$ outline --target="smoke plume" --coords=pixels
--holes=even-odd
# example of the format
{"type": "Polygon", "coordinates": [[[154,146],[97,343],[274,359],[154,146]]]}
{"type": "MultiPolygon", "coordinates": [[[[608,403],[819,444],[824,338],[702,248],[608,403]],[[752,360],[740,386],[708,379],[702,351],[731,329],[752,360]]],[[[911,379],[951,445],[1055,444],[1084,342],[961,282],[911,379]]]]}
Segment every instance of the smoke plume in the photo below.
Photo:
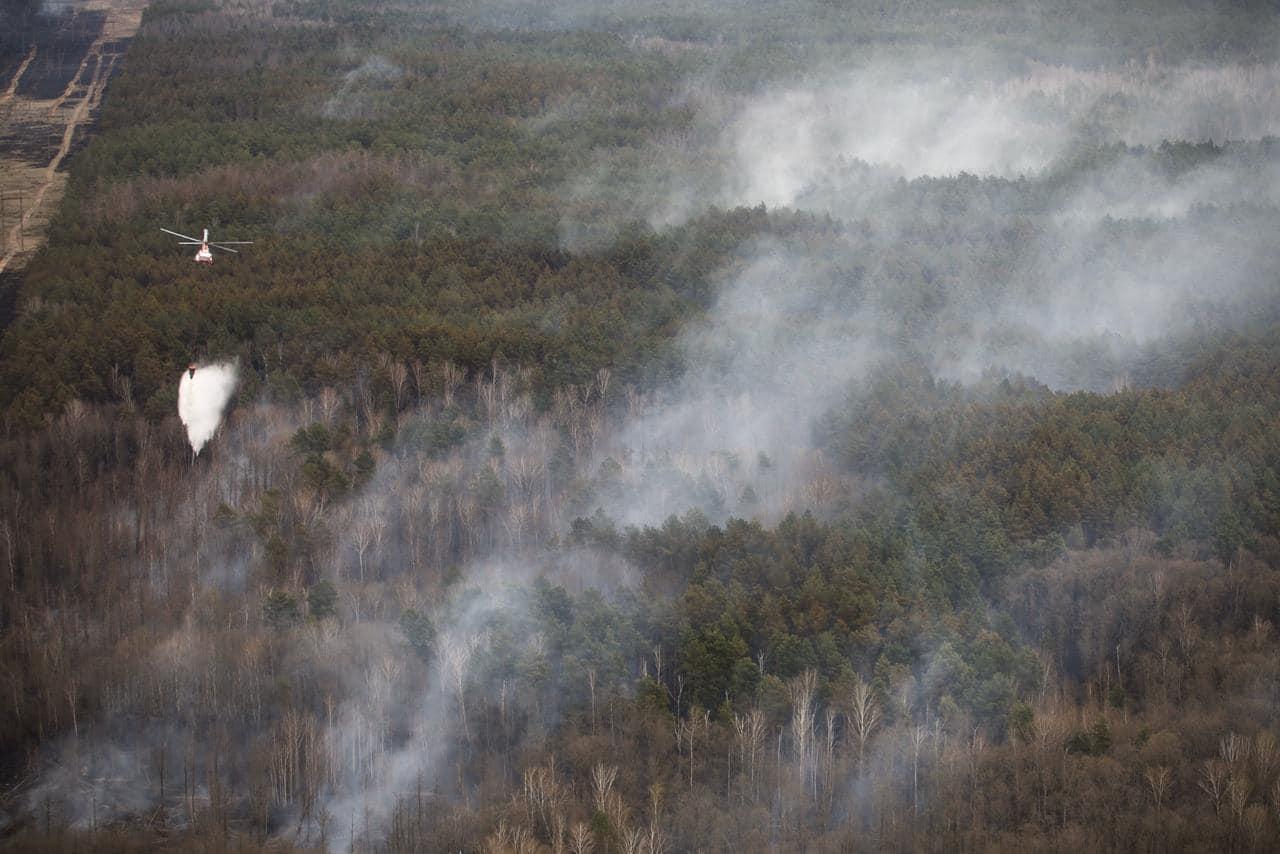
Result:
{"type": "Polygon", "coordinates": [[[184,371],[181,377],[178,395],[178,411],[180,419],[186,428],[193,453],[197,455],[217,430],[224,410],[236,384],[237,372],[235,363],[219,363],[208,365],[199,365],[193,370],[184,371]]]}

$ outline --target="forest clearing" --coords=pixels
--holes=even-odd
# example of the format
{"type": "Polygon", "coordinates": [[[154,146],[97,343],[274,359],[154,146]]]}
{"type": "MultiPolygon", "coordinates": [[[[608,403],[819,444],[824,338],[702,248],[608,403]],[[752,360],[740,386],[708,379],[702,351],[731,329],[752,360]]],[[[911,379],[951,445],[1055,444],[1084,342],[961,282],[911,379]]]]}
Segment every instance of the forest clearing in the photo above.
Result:
{"type": "Polygon", "coordinates": [[[143,0],[78,0],[70,5],[56,27],[34,32],[31,46],[9,73],[0,100],[0,273],[30,257],[43,242],[48,220],[60,201],[67,175],[63,163],[75,144],[82,143],[86,125],[91,123],[110,79],[142,20],[143,0]],[[67,78],[67,69],[82,48],[83,52],[67,78]]]}

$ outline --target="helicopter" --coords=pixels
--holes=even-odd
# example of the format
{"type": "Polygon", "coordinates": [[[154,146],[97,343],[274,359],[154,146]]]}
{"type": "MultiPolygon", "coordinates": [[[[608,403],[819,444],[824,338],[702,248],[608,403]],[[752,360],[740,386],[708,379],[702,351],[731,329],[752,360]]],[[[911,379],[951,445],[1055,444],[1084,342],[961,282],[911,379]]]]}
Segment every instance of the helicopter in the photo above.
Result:
{"type": "Polygon", "coordinates": [[[180,245],[196,245],[200,246],[194,257],[194,262],[206,265],[213,265],[213,255],[210,247],[237,254],[239,250],[231,249],[229,245],[250,245],[253,241],[224,241],[220,243],[209,243],[209,229],[203,229],[203,237],[199,240],[162,227],[160,230],[170,235],[182,238],[180,245]]]}

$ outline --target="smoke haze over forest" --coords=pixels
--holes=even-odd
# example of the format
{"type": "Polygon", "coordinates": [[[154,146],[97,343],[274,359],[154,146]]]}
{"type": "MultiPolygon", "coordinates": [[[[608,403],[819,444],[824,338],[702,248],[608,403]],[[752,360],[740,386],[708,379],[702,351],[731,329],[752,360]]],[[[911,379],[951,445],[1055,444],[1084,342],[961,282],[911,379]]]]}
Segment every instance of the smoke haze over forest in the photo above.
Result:
{"type": "MultiPolygon", "coordinates": [[[[1272,4],[665,2],[441,3],[412,8],[370,0],[201,5],[153,2],[71,171],[47,244],[14,281],[15,318],[0,338],[0,748],[0,835],[15,848],[188,846],[325,850],[575,851],[1038,849],[1264,850],[1280,841],[1280,331],[1280,20],[1272,4]],[[206,268],[158,234],[158,226],[254,241],[206,268]]],[[[0,92],[33,46],[0,40],[0,92]]]]}

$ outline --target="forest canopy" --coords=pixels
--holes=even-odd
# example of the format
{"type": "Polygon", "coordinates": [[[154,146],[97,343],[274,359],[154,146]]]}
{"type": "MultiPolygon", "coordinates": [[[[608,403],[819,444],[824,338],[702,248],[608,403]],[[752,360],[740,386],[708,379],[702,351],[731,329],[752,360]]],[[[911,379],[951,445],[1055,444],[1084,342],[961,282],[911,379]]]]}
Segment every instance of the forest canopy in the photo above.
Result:
{"type": "MultiPolygon", "coordinates": [[[[1280,639],[1280,57],[1280,20],[1262,3],[605,2],[391,4],[374,0],[152,2],[71,169],[46,245],[5,285],[16,309],[0,340],[0,647],[2,838],[14,848],[187,846],[373,850],[598,851],[1114,848],[1256,850],[1280,841],[1280,639]],[[197,372],[215,367],[237,384],[206,445],[190,444],[178,414],[197,372]],[[160,229],[253,243],[204,267],[160,229]]],[[[0,36],[0,71],[11,75],[32,36],[0,36]]],[[[35,22],[39,9],[6,3],[5,18],[35,22]]]]}

